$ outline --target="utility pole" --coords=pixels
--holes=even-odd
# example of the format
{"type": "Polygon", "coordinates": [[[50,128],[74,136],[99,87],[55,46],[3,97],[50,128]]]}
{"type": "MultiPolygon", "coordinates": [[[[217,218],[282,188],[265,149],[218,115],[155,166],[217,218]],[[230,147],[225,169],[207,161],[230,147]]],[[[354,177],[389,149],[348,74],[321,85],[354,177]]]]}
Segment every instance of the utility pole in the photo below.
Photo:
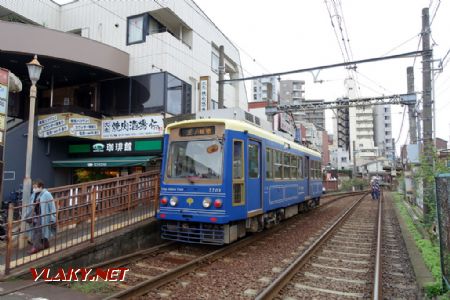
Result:
{"type": "MultiPolygon", "coordinates": [[[[415,104],[411,104],[413,105],[408,105],[409,121],[409,132],[410,140],[411,144],[416,144],[417,142],[417,132],[416,123],[415,108],[415,104]]],[[[414,93],[414,71],[413,67],[408,67],[407,70],[407,94],[414,93]]]]}
{"type": "Polygon", "coordinates": [[[356,174],[357,170],[356,165],[356,153],[355,144],[356,144],[354,140],[352,146],[354,147],[352,147],[353,153],[353,169],[352,178],[356,178],[356,174]]]}
{"type": "MultiPolygon", "coordinates": [[[[422,65],[423,69],[422,73],[423,79],[423,110],[422,114],[423,124],[424,159],[424,163],[429,166],[433,165],[433,144],[432,135],[433,131],[432,124],[433,126],[432,111],[432,98],[431,71],[432,53],[430,47],[430,36],[429,13],[429,8],[423,8],[422,13],[422,50],[424,51],[422,57],[422,65]]],[[[431,216],[429,216],[429,207],[427,202],[433,197],[433,183],[426,178],[423,178],[424,197],[423,206],[423,211],[426,223],[431,216]]]]}
{"type": "Polygon", "coordinates": [[[224,47],[222,44],[219,48],[219,75],[218,94],[218,103],[219,109],[224,108],[224,81],[223,83],[225,72],[225,60],[224,47]]]}

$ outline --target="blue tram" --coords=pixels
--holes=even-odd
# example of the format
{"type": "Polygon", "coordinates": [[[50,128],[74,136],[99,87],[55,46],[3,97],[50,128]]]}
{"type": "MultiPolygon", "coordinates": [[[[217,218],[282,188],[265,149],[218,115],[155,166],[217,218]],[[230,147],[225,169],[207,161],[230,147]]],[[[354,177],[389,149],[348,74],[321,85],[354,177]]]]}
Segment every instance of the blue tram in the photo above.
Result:
{"type": "Polygon", "coordinates": [[[203,119],[178,122],[167,126],[164,141],[164,152],[161,179],[161,189],[157,217],[161,222],[161,236],[165,239],[194,243],[213,244],[229,244],[249,232],[255,232],[276,224],[281,220],[292,216],[303,210],[316,206],[319,202],[322,191],[321,168],[321,154],[317,152],[243,121],[223,119],[203,119]]]}

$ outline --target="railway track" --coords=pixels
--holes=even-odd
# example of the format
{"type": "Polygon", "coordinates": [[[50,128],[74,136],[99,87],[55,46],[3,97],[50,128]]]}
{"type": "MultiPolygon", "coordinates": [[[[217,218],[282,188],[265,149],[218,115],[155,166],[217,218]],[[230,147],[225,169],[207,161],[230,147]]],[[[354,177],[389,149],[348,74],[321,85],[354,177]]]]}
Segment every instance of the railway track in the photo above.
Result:
{"type": "Polygon", "coordinates": [[[380,266],[381,240],[381,221],[381,202],[371,200],[368,196],[364,196],[350,208],[301,255],[262,291],[258,295],[255,299],[268,299],[279,298],[283,299],[312,298],[366,298],[373,297],[377,299],[381,299],[381,270],[380,266]]]}
{"type": "MultiPolygon", "coordinates": [[[[271,235],[277,235],[277,232],[295,222],[295,218],[291,218],[282,223],[285,226],[278,226],[257,234],[249,236],[232,244],[213,251],[201,257],[192,260],[169,271],[162,273],[159,275],[148,279],[126,289],[109,296],[104,299],[127,299],[144,295],[158,288],[174,281],[184,275],[193,272],[205,265],[210,264],[219,259],[236,252],[245,247],[256,244],[260,240],[271,235]]],[[[340,199],[349,197],[349,193],[338,195],[329,195],[323,202],[322,207],[326,206],[340,199]]],[[[201,272],[197,272],[196,275],[201,277],[207,275],[201,272]]],[[[358,193],[351,193],[352,196],[360,194],[358,193]]],[[[160,297],[164,297],[164,293],[160,293],[160,297]]]]}
{"type": "MultiPolygon", "coordinates": [[[[126,282],[118,283],[111,283],[111,292],[115,293],[104,299],[126,299],[145,294],[175,280],[184,274],[188,273],[214,261],[238,251],[242,248],[255,244],[260,240],[270,235],[276,236],[278,231],[293,224],[297,218],[292,218],[283,222],[282,226],[277,226],[269,230],[253,235],[227,246],[219,248],[216,246],[193,245],[170,242],[145,250],[140,251],[97,264],[89,267],[91,268],[106,267],[127,267],[132,271],[127,273],[126,282]]],[[[322,199],[321,207],[325,207],[340,199],[360,194],[358,193],[345,193],[337,195],[328,195],[322,199]]],[[[36,282],[11,291],[4,292],[0,295],[5,295],[9,293],[16,292],[45,282],[36,282]]],[[[203,276],[200,272],[198,276],[203,276]]]]}

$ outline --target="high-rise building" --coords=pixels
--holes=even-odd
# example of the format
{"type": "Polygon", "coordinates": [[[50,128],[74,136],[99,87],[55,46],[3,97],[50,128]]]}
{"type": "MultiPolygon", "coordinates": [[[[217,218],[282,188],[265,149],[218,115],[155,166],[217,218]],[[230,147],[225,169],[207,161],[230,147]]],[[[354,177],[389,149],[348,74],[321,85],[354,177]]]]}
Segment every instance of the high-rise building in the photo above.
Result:
{"type": "Polygon", "coordinates": [[[304,90],[305,81],[301,80],[282,80],[280,83],[280,104],[290,105],[294,104],[301,104],[299,103],[305,100],[305,88],[304,90]]]}
{"type": "MultiPolygon", "coordinates": [[[[372,106],[361,106],[357,107],[349,107],[349,125],[350,147],[350,153],[356,152],[356,165],[362,164],[377,157],[378,153],[378,150],[374,142],[374,123],[373,110],[372,106]],[[355,149],[353,149],[353,142],[355,142],[355,149]]],[[[345,83],[349,99],[354,99],[358,98],[357,87],[355,81],[350,78],[345,80],[345,83]]]]}
{"type": "Polygon", "coordinates": [[[374,122],[375,144],[379,151],[378,155],[383,156],[392,161],[393,155],[392,132],[392,128],[391,109],[389,105],[380,105],[378,106],[374,106],[373,113],[374,122]]]}
{"type": "MultiPolygon", "coordinates": [[[[319,130],[325,130],[325,115],[324,110],[317,110],[313,111],[308,111],[304,112],[304,116],[303,117],[306,121],[314,124],[318,129],[319,130]]],[[[324,100],[304,100],[303,103],[306,104],[320,104],[324,103],[324,100]]]]}
{"type": "Polygon", "coordinates": [[[260,78],[252,81],[252,94],[251,101],[261,101],[278,102],[279,82],[277,77],[266,77],[264,78],[260,78]]]}

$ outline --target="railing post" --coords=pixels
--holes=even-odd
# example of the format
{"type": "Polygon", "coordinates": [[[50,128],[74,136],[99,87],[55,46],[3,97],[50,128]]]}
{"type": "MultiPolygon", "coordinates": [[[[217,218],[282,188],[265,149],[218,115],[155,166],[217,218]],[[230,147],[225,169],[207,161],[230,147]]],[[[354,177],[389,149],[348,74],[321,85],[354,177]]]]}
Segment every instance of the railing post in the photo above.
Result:
{"type": "MultiPolygon", "coordinates": [[[[6,238],[7,246],[5,258],[5,275],[8,275],[10,270],[11,256],[13,244],[12,234],[13,226],[14,207],[13,203],[9,203],[8,211],[7,230],[7,234],[6,238]]],[[[24,232],[20,232],[20,234],[25,234],[24,232]]],[[[20,238],[21,238],[19,234],[18,240],[20,238]]]]}
{"type": "Polygon", "coordinates": [[[94,186],[91,192],[91,217],[90,238],[90,242],[92,243],[94,242],[95,228],[96,207],[96,191],[94,186]]]}
{"type": "Polygon", "coordinates": [[[159,178],[161,178],[157,175],[155,176],[154,176],[152,181],[154,182],[155,186],[154,190],[153,205],[153,215],[156,215],[157,206],[159,205],[158,196],[159,182],[159,178]]]}

